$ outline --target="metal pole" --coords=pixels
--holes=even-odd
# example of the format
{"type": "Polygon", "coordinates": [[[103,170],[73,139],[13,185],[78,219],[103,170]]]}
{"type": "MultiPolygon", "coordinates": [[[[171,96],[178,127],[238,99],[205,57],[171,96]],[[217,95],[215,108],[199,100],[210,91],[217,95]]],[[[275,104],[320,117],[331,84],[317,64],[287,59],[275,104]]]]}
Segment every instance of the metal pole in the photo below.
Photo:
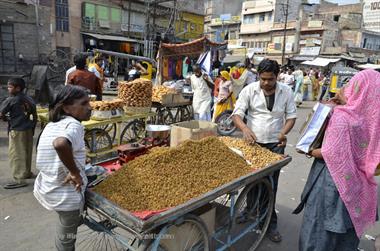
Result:
{"type": "Polygon", "coordinates": [[[282,55],[282,66],[284,66],[285,62],[285,55],[286,39],[287,28],[288,12],[289,4],[289,0],[286,1],[285,10],[285,18],[284,33],[283,38],[282,55]]]}
{"type": "Polygon", "coordinates": [[[35,0],[34,4],[35,8],[36,27],[37,41],[37,51],[38,63],[40,63],[40,43],[39,36],[40,38],[39,29],[39,9],[38,11],[39,5],[39,0],[35,0]]]}

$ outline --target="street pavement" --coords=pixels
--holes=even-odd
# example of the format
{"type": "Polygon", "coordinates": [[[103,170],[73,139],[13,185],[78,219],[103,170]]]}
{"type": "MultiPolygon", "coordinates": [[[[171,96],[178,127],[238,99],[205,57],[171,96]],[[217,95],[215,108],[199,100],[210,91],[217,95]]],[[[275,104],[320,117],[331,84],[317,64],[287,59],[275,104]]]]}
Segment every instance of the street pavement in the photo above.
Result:
{"type": "MultiPolygon", "coordinates": [[[[33,180],[28,180],[29,186],[14,190],[6,190],[1,187],[11,178],[11,172],[8,163],[8,140],[6,132],[6,124],[3,122],[0,123],[0,250],[9,251],[43,251],[54,250],[54,238],[56,214],[47,210],[40,206],[33,196],[33,180]]],[[[293,158],[292,162],[281,171],[276,208],[279,218],[279,230],[283,237],[282,243],[272,243],[266,238],[257,250],[262,251],[275,250],[282,251],[294,251],[298,250],[298,241],[299,231],[302,220],[302,214],[294,215],[290,212],[298,205],[301,193],[311,166],[312,160],[296,152],[294,147],[299,136],[299,132],[300,128],[311,109],[313,104],[312,102],[308,102],[300,107],[298,111],[298,119],[295,127],[289,135],[288,144],[285,152],[293,158]]],[[[375,237],[380,234],[380,224],[377,224],[367,233],[369,236],[363,238],[360,245],[360,250],[370,251],[374,250],[374,241],[367,239],[371,236],[375,237]]],[[[234,250],[240,251],[239,247],[234,250]]],[[[33,164],[33,171],[36,171],[33,164]]]]}

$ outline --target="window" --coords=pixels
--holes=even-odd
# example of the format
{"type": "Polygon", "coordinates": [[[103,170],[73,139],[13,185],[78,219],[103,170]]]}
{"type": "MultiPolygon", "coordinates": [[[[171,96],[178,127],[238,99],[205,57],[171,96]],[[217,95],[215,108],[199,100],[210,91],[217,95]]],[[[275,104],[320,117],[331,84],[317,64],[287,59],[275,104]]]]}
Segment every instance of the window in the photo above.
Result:
{"type": "Polygon", "coordinates": [[[250,14],[248,15],[244,15],[244,19],[243,20],[244,24],[253,24],[254,22],[255,15],[254,14],[250,14]]]}
{"type": "Polygon", "coordinates": [[[67,32],[69,31],[69,17],[68,0],[56,0],[55,8],[56,22],[56,31],[60,31],[67,32]]]}
{"type": "Polygon", "coordinates": [[[98,5],[97,8],[98,19],[101,20],[109,20],[109,8],[105,6],[102,6],[98,5]]]}
{"type": "Polygon", "coordinates": [[[260,14],[259,19],[259,21],[260,23],[265,21],[265,12],[264,14],[260,14]]]}
{"type": "Polygon", "coordinates": [[[272,12],[269,12],[268,15],[268,19],[266,20],[271,21],[272,19],[272,12]]]}
{"type": "Polygon", "coordinates": [[[121,9],[115,8],[111,8],[111,21],[116,23],[120,23],[121,21],[121,9]]]}
{"type": "Polygon", "coordinates": [[[334,15],[333,20],[336,22],[338,22],[340,17],[340,15],[334,15]]]}
{"type": "Polygon", "coordinates": [[[14,39],[14,34],[13,25],[7,24],[0,24],[0,72],[15,72],[16,70],[15,52],[14,39]]]}

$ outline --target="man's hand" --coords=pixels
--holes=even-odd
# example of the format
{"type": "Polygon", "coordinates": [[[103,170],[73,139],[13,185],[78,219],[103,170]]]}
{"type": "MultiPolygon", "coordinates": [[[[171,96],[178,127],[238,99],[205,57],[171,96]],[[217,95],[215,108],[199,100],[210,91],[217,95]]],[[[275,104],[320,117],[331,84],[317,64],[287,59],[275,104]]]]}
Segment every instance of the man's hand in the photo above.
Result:
{"type": "Polygon", "coordinates": [[[202,76],[205,81],[208,81],[208,76],[205,72],[202,76]]]}
{"type": "Polygon", "coordinates": [[[256,136],[249,128],[246,128],[241,132],[243,132],[243,136],[244,140],[251,144],[257,143],[256,142],[257,139],[256,136]]]}
{"type": "Polygon", "coordinates": [[[346,98],[344,97],[344,93],[342,88],[339,92],[337,92],[335,96],[329,100],[329,101],[333,102],[338,105],[345,105],[346,103],[346,98]]]}
{"type": "Polygon", "coordinates": [[[285,134],[281,133],[278,135],[279,144],[276,146],[281,147],[285,147],[287,143],[287,138],[285,134]]]}
{"type": "Polygon", "coordinates": [[[218,103],[222,103],[226,102],[227,98],[221,98],[218,102],[218,103]]]}
{"type": "Polygon", "coordinates": [[[63,183],[64,184],[70,183],[71,184],[75,186],[75,190],[79,192],[81,191],[81,187],[83,184],[82,178],[79,172],[74,174],[70,173],[67,175],[63,183]]]}

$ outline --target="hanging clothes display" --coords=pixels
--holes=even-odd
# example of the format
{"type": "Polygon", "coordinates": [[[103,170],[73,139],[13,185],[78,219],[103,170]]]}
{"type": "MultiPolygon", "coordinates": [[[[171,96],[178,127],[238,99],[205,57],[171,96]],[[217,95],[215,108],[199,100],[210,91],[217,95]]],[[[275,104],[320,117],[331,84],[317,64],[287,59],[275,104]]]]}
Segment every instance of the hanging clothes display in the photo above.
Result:
{"type": "Polygon", "coordinates": [[[163,76],[166,81],[169,77],[169,62],[168,58],[163,58],[163,76]]]}
{"type": "Polygon", "coordinates": [[[182,60],[180,57],[178,60],[177,58],[176,65],[176,75],[178,79],[181,79],[182,77],[182,63],[183,65],[182,60]]]}
{"type": "Polygon", "coordinates": [[[183,61],[182,74],[185,79],[189,71],[190,59],[187,57],[185,57],[183,61]]]}
{"type": "Polygon", "coordinates": [[[170,79],[174,79],[175,74],[175,70],[176,66],[174,59],[170,58],[172,59],[169,59],[169,75],[170,79]]]}

